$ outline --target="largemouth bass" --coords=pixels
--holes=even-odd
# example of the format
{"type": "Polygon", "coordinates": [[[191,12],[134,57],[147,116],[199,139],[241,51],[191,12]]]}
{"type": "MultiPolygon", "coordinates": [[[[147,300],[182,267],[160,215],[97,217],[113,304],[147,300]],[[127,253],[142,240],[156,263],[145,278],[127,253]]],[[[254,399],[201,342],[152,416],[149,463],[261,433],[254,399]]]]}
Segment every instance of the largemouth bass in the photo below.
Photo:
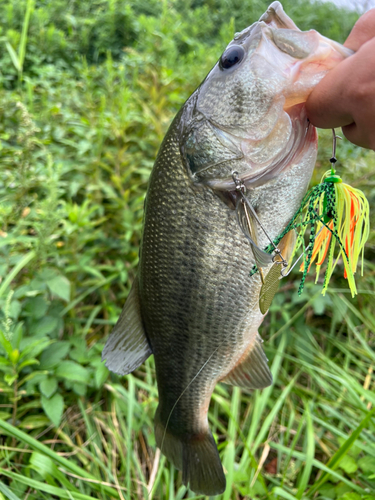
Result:
{"type": "MultiPolygon", "coordinates": [[[[270,243],[265,233],[273,240],[284,229],[299,206],[308,186],[316,160],[317,138],[315,129],[308,123],[304,104],[310,92],[326,73],[350,53],[344,47],[323,37],[315,31],[301,32],[284,12],[279,2],[273,2],[259,21],[235,35],[212,70],[176,116],[163,141],[151,175],[146,201],[143,233],[138,274],[120,317],[102,353],[109,369],[120,374],[129,373],[154,354],[160,402],[155,417],[156,441],[161,450],[182,473],[184,483],[197,493],[212,495],[224,492],[226,482],[216,445],[208,426],[207,413],[214,386],[220,381],[247,389],[261,389],[273,383],[258,331],[264,317],[259,307],[262,278],[267,278],[273,263],[262,259],[262,249],[270,243]],[[240,195],[236,180],[246,189],[246,195],[256,215],[248,224],[250,239],[240,229],[241,210],[240,195]],[[261,260],[262,272],[249,277],[249,272],[261,260]]],[[[280,249],[285,259],[291,253],[294,243],[292,236],[281,241],[280,249]]]]}

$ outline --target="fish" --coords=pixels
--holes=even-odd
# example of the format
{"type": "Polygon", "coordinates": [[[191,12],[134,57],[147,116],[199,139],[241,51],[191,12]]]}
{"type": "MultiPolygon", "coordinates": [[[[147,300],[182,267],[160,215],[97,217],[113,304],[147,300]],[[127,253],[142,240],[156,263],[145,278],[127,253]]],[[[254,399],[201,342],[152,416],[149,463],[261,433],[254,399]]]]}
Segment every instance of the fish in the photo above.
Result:
{"type": "MultiPolygon", "coordinates": [[[[226,480],[215,441],[209,428],[207,415],[212,393],[217,383],[221,382],[249,390],[262,389],[272,384],[272,376],[258,331],[270,302],[266,300],[259,306],[263,286],[275,293],[274,280],[280,277],[275,259],[263,250],[283,231],[297,210],[308,187],[315,163],[317,150],[317,132],[307,119],[305,105],[308,95],[325,74],[351,53],[343,46],[322,36],[314,30],[301,32],[283,10],[282,5],[277,1],[272,3],[259,20],[235,35],[203,82],[184,104],[174,119],[160,147],[150,178],[145,203],[144,221],[138,272],[120,316],[106,343],[102,357],[110,370],[121,375],[131,373],[153,353],[160,401],[155,416],[155,434],[157,446],[182,474],[182,481],[198,494],[215,495],[225,491],[226,480]],[[262,271],[249,276],[254,264],[262,271]]],[[[294,237],[287,234],[277,248],[285,261],[293,253],[294,237]]]]}

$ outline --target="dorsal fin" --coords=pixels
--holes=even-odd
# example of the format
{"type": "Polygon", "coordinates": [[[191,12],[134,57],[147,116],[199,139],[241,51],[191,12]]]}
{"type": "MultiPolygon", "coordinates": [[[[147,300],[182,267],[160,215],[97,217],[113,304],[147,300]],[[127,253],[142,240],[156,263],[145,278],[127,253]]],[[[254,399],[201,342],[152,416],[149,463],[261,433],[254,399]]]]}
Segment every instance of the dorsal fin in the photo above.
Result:
{"type": "Polygon", "coordinates": [[[253,343],[234,368],[221,382],[247,389],[261,389],[267,387],[273,383],[272,375],[268,366],[268,361],[262,346],[263,341],[257,332],[253,343]]]}
{"type": "Polygon", "coordinates": [[[118,374],[123,375],[129,374],[144,362],[152,353],[150,346],[146,337],[142,322],[139,299],[138,288],[138,280],[136,279],[133,283],[132,287],[120,316],[104,347],[102,354],[102,361],[106,360],[105,364],[109,370],[118,374]]]}

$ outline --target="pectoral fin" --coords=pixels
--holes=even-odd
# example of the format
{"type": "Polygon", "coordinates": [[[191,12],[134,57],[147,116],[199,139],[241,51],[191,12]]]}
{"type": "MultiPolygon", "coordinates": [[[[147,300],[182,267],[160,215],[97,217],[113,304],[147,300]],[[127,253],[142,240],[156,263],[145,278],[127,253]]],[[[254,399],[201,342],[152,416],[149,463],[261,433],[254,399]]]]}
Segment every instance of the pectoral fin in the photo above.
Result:
{"type": "Polygon", "coordinates": [[[102,360],[106,360],[105,364],[109,370],[121,375],[125,375],[130,373],[143,363],[152,353],[150,346],[146,337],[142,322],[138,291],[138,281],[135,280],[119,319],[109,337],[103,350],[102,356],[102,360]]]}
{"type": "Polygon", "coordinates": [[[252,345],[232,371],[223,379],[221,381],[225,383],[247,389],[261,389],[267,387],[273,383],[272,375],[268,366],[268,361],[263,349],[262,344],[263,342],[259,334],[257,333],[252,345]]]}

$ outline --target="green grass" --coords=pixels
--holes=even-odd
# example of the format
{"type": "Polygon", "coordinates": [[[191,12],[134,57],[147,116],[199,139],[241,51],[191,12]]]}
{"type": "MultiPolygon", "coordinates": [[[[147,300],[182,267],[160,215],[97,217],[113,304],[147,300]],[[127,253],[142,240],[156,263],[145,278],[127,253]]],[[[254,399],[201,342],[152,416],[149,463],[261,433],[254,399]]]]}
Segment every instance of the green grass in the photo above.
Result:
{"type": "MultiPolygon", "coordinates": [[[[0,4],[0,86],[0,499],[168,499],[197,498],[181,484],[181,476],[156,449],[152,422],[157,403],[154,361],[152,357],[133,374],[122,378],[109,373],[99,359],[103,345],[120,312],[136,273],[145,190],[156,152],[173,116],[210,68],[233,33],[257,19],[265,9],[267,1],[212,0],[208,2],[95,0],[67,3],[61,0],[51,2],[7,0],[0,4]]],[[[218,384],[212,399],[209,418],[226,472],[228,487],[221,499],[375,500],[374,376],[375,284],[374,246],[375,232],[373,228],[365,253],[364,278],[358,277],[359,296],[352,300],[339,266],[325,298],[309,276],[303,295],[298,297],[298,271],[284,281],[260,330],[275,382],[270,388],[252,393],[218,384]]],[[[315,28],[330,37],[343,41],[357,17],[329,4],[313,4],[288,0],[283,6],[302,29],[315,28]]],[[[374,152],[364,152],[344,141],[338,145],[339,171],[349,183],[365,191],[375,214],[374,152]]],[[[314,183],[328,167],[331,144],[330,132],[322,133],[314,183]]]]}

